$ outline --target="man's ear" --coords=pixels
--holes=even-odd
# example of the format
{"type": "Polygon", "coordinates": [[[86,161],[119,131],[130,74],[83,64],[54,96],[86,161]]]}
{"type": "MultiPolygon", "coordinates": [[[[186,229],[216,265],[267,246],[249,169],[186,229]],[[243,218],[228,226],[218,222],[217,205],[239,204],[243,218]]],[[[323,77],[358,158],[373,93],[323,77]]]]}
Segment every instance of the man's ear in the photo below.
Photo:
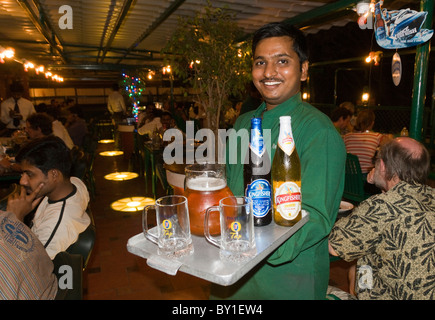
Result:
{"type": "Polygon", "coordinates": [[[58,179],[60,174],[59,170],[55,169],[50,169],[48,173],[53,180],[57,180],[58,179]]]}
{"type": "Polygon", "coordinates": [[[306,81],[308,76],[308,68],[309,64],[308,60],[307,60],[303,62],[301,66],[301,76],[300,80],[302,81],[306,81]]]}
{"type": "Polygon", "coordinates": [[[379,169],[380,171],[384,176],[385,172],[385,164],[382,159],[379,159],[379,169]]]}

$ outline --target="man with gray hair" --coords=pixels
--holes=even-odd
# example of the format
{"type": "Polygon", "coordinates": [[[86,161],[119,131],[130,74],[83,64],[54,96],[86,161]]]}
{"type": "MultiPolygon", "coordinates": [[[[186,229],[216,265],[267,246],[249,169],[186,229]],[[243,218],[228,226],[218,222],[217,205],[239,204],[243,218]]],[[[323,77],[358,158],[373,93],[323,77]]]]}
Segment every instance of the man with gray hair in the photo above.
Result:
{"type": "Polygon", "coordinates": [[[368,182],[373,183],[382,190],[382,194],[375,195],[364,201],[348,216],[337,221],[331,232],[329,239],[329,250],[332,255],[338,256],[347,261],[357,260],[355,287],[355,293],[358,299],[393,299],[397,300],[420,299],[433,300],[435,296],[434,274],[435,270],[434,254],[435,250],[434,232],[435,220],[435,190],[426,184],[430,166],[430,156],[423,144],[409,137],[398,137],[382,146],[376,158],[375,168],[368,174],[368,182]]]}

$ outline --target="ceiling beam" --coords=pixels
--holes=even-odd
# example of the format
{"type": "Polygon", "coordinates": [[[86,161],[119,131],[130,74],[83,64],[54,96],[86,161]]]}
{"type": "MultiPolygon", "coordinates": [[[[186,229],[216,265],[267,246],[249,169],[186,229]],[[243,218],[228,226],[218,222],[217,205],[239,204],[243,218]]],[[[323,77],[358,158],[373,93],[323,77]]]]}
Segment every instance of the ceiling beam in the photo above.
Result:
{"type": "MultiPolygon", "coordinates": [[[[29,18],[36,28],[41,34],[53,50],[58,53],[63,63],[68,62],[64,54],[61,42],[50,25],[49,22],[43,23],[36,14],[32,8],[29,2],[25,0],[17,0],[17,2],[20,6],[27,14],[29,18]],[[53,40],[53,35],[55,36],[53,40]]],[[[37,0],[34,0],[34,5],[39,12],[38,13],[43,14],[44,18],[46,17],[44,13],[42,8],[37,0]]]]}
{"type": "MultiPolygon", "coordinates": [[[[25,39],[16,39],[4,38],[0,36],[0,42],[21,43],[34,44],[38,44],[40,45],[46,43],[42,41],[41,41],[25,39]]],[[[62,43],[62,48],[70,47],[79,48],[91,49],[98,50],[100,49],[100,47],[95,45],[80,44],[66,43],[62,43]]],[[[159,51],[147,50],[139,49],[135,49],[130,52],[131,55],[132,51],[134,53],[144,53],[151,57],[153,53],[160,53],[159,51]]],[[[111,49],[123,53],[127,50],[124,48],[117,47],[112,47],[111,49]]]]}
{"type": "Polygon", "coordinates": [[[155,69],[155,66],[149,65],[136,65],[114,64],[110,64],[107,63],[103,64],[71,64],[53,65],[49,65],[45,67],[49,70],[85,70],[106,71],[119,71],[131,69],[155,69]]]}
{"type": "Polygon", "coordinates": [[[133,0],[125,0],[120,15],[119,15],[116,23],[115,26],[112,31],[108,41],[103,51],[102,55],[100,59],[100,63],[103,63],[105,57],[108,51],[111,47],[116,35],[124,21],[125,18],[130,9],[133,0]]]}
{"type": "Polygon", "coordinates": [[[297,15],[294,17],[284,20],[283,22],[288,24],[295,25],[299,28],[305,27],[309,25],[314,21],[319,18],[335,14],[352,7],[356,6],[357,3],[362,1],[360,0],[338,0],[340,1],[333,2],[311,10],[297,15]]]}
{"type": "Polygon", "coordinates": [[[176,0],[160,15],[144,33],[129,47],[123,57],[119,59],[116,63],[120,63],[123,59],[125,57],[134,49],[146,38],[161,24],[170,16],[171,16],[174,11],[186,1],[184,0],[176,0]]]}

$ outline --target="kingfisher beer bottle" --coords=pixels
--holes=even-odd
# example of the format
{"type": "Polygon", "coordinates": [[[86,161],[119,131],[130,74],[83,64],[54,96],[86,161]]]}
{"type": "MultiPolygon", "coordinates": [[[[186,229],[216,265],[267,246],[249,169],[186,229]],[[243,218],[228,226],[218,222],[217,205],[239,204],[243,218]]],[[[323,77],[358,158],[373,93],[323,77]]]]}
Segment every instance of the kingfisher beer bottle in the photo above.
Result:
{"type": "Polygon", "coordinates": [[[249,161],[245,161],[244,168],[244,175],[245,195],[252,199],[253,205],[254,226],[261,226],[268,225],[272,219],[272,191],[270,183],[271,179],[270,164],[270,159],[264,145],[261,118],[252,118],[251,121],[250,147],[248,151],[248,155],[249,161]]]}
{"type": "Polygon", "coordinates": [[[277,149],[273,160],[271,174],[272,178],[273,202],[274,220],[278,225],[287,226],[292,226],[301,219],[302,215],[301,210],[301,171],[300,160],[296,149],[291,127],[291,116],[282,116],[280,119],[280,130],[277,149]]]}

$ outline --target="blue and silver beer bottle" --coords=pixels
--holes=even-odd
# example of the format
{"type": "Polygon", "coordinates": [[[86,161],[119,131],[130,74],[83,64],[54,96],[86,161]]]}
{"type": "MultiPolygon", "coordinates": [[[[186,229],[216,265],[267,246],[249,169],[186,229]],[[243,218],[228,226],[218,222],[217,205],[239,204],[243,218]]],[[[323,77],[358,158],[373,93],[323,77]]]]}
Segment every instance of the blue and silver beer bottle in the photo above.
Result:
{"type": "Polygon", "coordinates": [[[261,226],[268,225],[272,220],[272,190],[270,182],[271,182],[271,164],[270,159],[264,144],[261,118],[251,118],[251,124],[250,145],[248,150],[247,159],[244,164],[244,175],[245,195],[251,198],[253,203],[254,226],[261,226]]]}

